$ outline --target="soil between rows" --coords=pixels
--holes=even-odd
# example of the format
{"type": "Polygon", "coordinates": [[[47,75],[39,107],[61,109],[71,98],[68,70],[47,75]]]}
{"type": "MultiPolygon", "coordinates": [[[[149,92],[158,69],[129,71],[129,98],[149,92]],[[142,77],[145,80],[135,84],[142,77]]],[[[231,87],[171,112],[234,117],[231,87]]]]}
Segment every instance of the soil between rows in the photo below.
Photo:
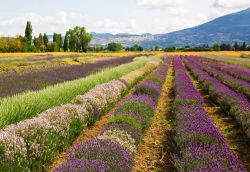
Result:
{"type": "Polygon", "coordinates": [[[172,139],[171,132],[172,134],[173,127],[171,123],[167,118],[171,113],[171,106],[172,100],[171,95],[171,91],[173,83],[174,74],[173,69],[173,65],[171,65],[168,72],[166,81],[164,85],[163,84],[163,89],[159,99],[158,103],[154,117],[152,117],[151,122],[151,126],[148,128],[143,137],[142,142],[138,147],[138,150],[135,157],[135,165],[132,172],[160,171],[173,171],[174,169],[173,165],[171,161],[171,157],[170,152],[171,146],[168,144],[173,142],[170,140],[172,139]]]}

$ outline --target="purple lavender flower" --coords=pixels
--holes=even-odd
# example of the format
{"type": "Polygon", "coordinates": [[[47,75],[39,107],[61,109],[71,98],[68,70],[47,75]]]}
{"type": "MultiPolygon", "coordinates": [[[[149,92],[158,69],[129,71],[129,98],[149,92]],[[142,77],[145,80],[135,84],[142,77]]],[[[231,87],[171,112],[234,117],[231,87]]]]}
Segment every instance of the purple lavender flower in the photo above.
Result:
{"type": "Polygon", "coordinates": [[[153,99],[155,102],[158,98],[161,92],[161,90],[162,90],[160,85],[152,81],[148,80],[145,81],[137,86],[135,91],[134,94],[135,95],[145,94],[153,98],[153,99]]]}
{"type": "MultiPolygon", "coordinates": [[[[223,136],[215,126],[212,120],[208,117],[204,107],[203,99],[194,86],[191,80],[186,73],[180,57],[175,57],[175,80],[174,84],[176,95],[175,100],[176,126],[176,135],[175,139],[180,149],[180,155],[174,155],[173,158],[178,171],[246,171],[242,163],[234,153],[233,154],[225,143],[225,139],[223,136]]],[[[199,67],[192,65],[194,63],[188,63],[190,69],[195,71],[196,75],[200,77],[206,76],[205,75],[202,70],[195,70],[199,67]]],[[[220,90],[223,91],[226,87],[224,85],[222,90],[218,87],[214,87],[214,91],[220,90]]],[[[227,97],[224,93],[220,98],[224,101],[223,97],[227,97]]],[[[209,82],[208,89],[213,83],[214,82],[209,82]]],[[[207,78],[203,77],[201,81],[206,81],[207,78]]],[[[215,82],[218,86],[220,82],[215,82]]],[[[185,63],[187,61],[185,57],[184,59],[185,63]]]]}
{"type": "Polygon", "coordinates": [[[151,97],[147,95],[133,95],[128,97],[127,97],[124,102],[135,101],[141,102],[146,104],[150,106],[151,107],[153,108],[151,109],[155,109],[156,104],[155,103],[151,97]]]}
{"type": "Polygon", "coordinates": [[[127,124],[117,123],[112,123],[110,124],[106,127],[105,128],[102,132],[102,133],[109,130],[118,129],[126,131],[127,133],[131,135],[133,139],[135,139],[137,145],[141,140],[142,136],[142,133],[136,128],[132,126],[127,124]]]}
{"type": "Polygon", "coordinates": [[[65,163],[64,163],[54,170],[53,172],[84,172],[88,171],[95,172],[105,172],[109,170],[111,170],[104,162],[100,161],[93,160],[91,161],[86,160],[82,159],[78,159],[80,160],[75,160],[69,161],[65,163]]]}
{"type": "Polygon", "coordinates": [[[112,142],[108,140],[104,140],[96,139],[95,140],[91,140],[81,144],[75,146],[68,152],[67,157],[68,161],[80,159],[92,160],[96,160],[101,161],[108,165],[113,171],[130,171],[134,162],[133,157],[119,145],[112,142]]]}

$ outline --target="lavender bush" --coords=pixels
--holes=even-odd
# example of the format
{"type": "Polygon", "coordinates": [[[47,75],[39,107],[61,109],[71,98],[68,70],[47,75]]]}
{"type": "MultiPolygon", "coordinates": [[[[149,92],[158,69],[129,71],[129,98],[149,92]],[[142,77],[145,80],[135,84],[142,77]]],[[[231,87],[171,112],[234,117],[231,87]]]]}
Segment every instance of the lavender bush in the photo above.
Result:
{"type": "Polygon", "coordinates": [[[5,81],[0,83],[0,97],[4,97],[30,90],[39,90],[51,85],[63,82],[85,77],[100,70],[104,68],[114,67],[122,64],[131,62],[137,56],[127,56],[129,57],[117,58],[113,58],[111,59],[98,61],[94,63],[85,64],[68,66],[45,69],[40,70],[22,74],[14,73],[4,75],[0,75],[0,80],[5,81]]]}
{"type": "MultiPolygon", "coordinates": [[[[51,162],[56,155],[63,149],[71,144],[79,134],[83,130],[89,125],[98,119],[105,111],[109,109],[111,105],[118,101],[124,93],[128,89],[127,85],[131,87],[129,84],[125,84],[126,80],[121,81],[119,80],[114,80],[97,86],[82,96],[77,96],[71,103],[55,107],[44,112],[32,119],[25,120],[7,127],[0,131],[0,156],[1,170],[5,169],[5,168],[14,170],[28,171],[31,169],[35,169],[39,171],[43,171],[46,165],[51,162]]],[[[138,78],[142,78],[145,74],[141,71],[147,72],[154,69],[156,67],[150,64],[140,69],[140,75],[135,75],[133,80],[138,80],[138,78]]],[[[131,137],[127,141],[135,142],[131,137]]],[[[119,135],[126,136],[124,132],[119,135]]],[[[113,136],[113,140],[122,141],[114,138],[113,136]]],[[[106,137],[111,134],[106,133],[106,137]]],[[[133,78],[130,77],[131,82],[133,78]]]]}
{"type": "Polygon", "coordinates": [[[67,155],[67,159],[71,161],[72,160],[82,159],[89,160],[96,160],[104,162],[108,166],[114,171],[120,171],[122,172],[131,171],[133,163],[134,163],[132,155],[130,154],[124,149],[119,145],[108,140],[96,139],[95,140],[91,140],[81,144],[75,146],[69,151],[67,155]]]}
{"type": "Polygon", "coordinates": [[[175,69],[175,78],[174,85],[176,94],[174,103],[176,118],[176,135],[175,139],[180,150],[179,154],[173,156],[174,163],[178,171],[246,171],[242,163],[234,153],[230,151],[229,147],[227,145],[223,136],[215,126],[212,120],[208,117],[204,107],[203,99],[195,88],[190,78],[186,73],[180,57],[176,57],[174,69],[175,69]]]}
{"type": "MultiPolygon", "coordinates": [[[[133,95],[127,98],[123,101],[121,103],[112,115],[109,121],[108,125],[97,138],[75,146],[67,153],[67,158],[69,162],[73,160],[81,159],[82,160],[96,160],[104,162],[106,166],[110,167],[110,171],[131,171],[134,159],[134,154],[136,151],[136,147],[140,141],[143,131],[140,127],[140,124],[136,123],[139,121],[144,122],[148,122],[152,114],[148,115],[143,114],[148,112],[153,113],[157,100],[152,100],[148,93],[142,93],[144,94],[133,95]]],[[[169,64],[163,63],[159,68],[154,74],[158,74],[161,76],[166,75],[169,64]]],[[[161,85],[153,84],[157,85],[154,87],[161,90],[161,85]]],[[[146,83],[150,80],[146,80],[145,83],[146,83]]]]}
{"type": "MultiPolygon", "coordinates": [[[[250,83],[246,81],[235,77],[231,75],[227,72],[219,69],[221,69],[221,68],[217,66],[220,64],[215,64],[215,62],[212,62],[203,58],[202,58],[194,56],[188,58],[198,65],[202,67],[202,69],[212,76],[224,83],[226,85],[237,91],[238,91],[250,98],[250,83]]],[[[249,71],[247,70],[250,74],[250,69],[249,71]]]]}
{"type": "Polygon", "coordinates": [[[65,163],[64,162],[61,166],[54,170],[54,172],[84,172],[88,171],[95,172],[105,172],[110,170],[108,166],[107,168],[107,165],[101,161],[95,161],[97,160],[89,161],[84,160],[78,159],[80,160],[75,160],[69,161],[65,163]]]}
{"type": "Polygon", "coordinates": [[[247,98],[243,95],[237,92],[236,92],[216,79],[216,78],[212,77],[206,72],[198,65],[194,63],[188,58],[183,58],[184,61],[187,67],[191,70],[193,75],[198,79],[201,84],[203,89],[208,92],[211,98],[221,106],[224,111],[235,117],[239,124],[241,124],[246,134],[250,137],[250,104],[247,98]]]}

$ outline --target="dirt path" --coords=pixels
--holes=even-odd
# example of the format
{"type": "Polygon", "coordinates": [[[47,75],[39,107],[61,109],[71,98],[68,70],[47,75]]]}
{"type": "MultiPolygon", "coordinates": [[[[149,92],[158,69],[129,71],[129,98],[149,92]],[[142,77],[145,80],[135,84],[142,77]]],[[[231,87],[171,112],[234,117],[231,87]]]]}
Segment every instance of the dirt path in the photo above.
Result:
{"type": "Polygon", "coordinates": [[[208,113],[209,117],[214,121],[215,125],[221,132],[226,139],[226,141],[231,150],[234,151],[241,160],[248,171],[250,171],[250,140],[244,133],[240,125],[238,125],[236,121],[232,117],[221,110],[221,108],[214,104],[210,99],[208,94],[203,91],[202,90],[199,85],[199,82],[193,78],[189,71],[187,71],[188,76],[189,75],[193,82],[195,86],[204,99],[205,105],[205,109],[208,113]]]}
{"type": "Polygon", "coordinates": [[[173,79],[173,65],[169,69],[166,82],[163,86],[163,90],[160,96],[155,115],[151,120],[152,125],[149,127],[143,137],[141,144],[139,144],[137,152],[135,158],[135,165],[132,172],[162,171],[163,165],[165,169],[164,171],[174,171],[170,161],[169,150],[166,149],[167,142],[171,142],[169,139],[168,134],[172,129],[171,124],[166,119],[166,115],[170,113],[171,109],[171,100],[170,91],[172,87],[173,79]]]}

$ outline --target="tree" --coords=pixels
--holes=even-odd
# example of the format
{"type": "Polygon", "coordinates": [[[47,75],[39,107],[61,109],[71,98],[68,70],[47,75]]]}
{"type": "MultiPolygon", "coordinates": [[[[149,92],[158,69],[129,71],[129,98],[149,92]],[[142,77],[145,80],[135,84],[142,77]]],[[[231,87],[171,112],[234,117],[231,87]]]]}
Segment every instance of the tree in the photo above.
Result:
{"type": "Polygon", "coordinates": [[[235,42],[234,46],[233,46],[235,51],[238,51],[239,50],[239,46],[237,42],[235,42]]]}
{"type": "Polygon", "coordinates": [[[220,51],[220,45],[218,44],[214,44],[213,46],[213,50],[216,51],[220,51]]]}
{"type": "Polygon", "coordinates": [[[176,47],[174,46],[172,47],[168,47],[163,50],[166,52],[175,52],[176,51],[176,47]]]}
{"type": "Polygon", "coordinates": [[[69,50],[69,32],[66,32],[66,35],[65,35],[63,48],[65,52],[69,50]]]}
{"type": "Polygon", "coordinates": [[[56,47],[57,46],[57,48],[56,48],[58,52],[59,50],[60,52],[60,50],[62,47],[62,35],[60,34],[54,33],[53,36],[53,44],[54,42],[56,47]]]}
{"type": "Polygon", "coordinates": [[[123,46],[121,44],[117,43],[109,43],[107,47],[108,52],[109,51],[113,51],[113,52],[117,51],[121,51],[123,48],[123,46]]]}
{"type": "Polygon", "coordinates": [[[44,45],[47,47],[48,43],[49,42],[48,37],[46,33],[44,33],[43,38],[44,45]]]}
{"type": "Polygon", "coordinates": [[[140,46],[136,44],[131,47],[126,49],[129,51],[143,51],[143,47],[140,46]]]}
{"type": "Polygon", "coordinates": [[[160,47],[159,46],[155,46],[154,51],[159,51],[160,49],[160,47]]]}
{"type": "Polygon", "coordinates": [[[38,48],[40,43],[39,44],[39,39],[36,37],[35,36],[33,42],[36,48],[38,48]]]}
{"type": "Polygon", "coordinates": [[[44,40],[42,34],[40,33],[38,37],[34,37],[34,38],[33,42],[35,47],[36,47],[36,50],[39,51],[44,52],[46,48],[44,44],[44,40]]]}
{"type": "Polygon", "coordinates": [[[230,44],[227,44],[223,43],[223,45],[222,43],[220,47],[221,51],[231,51],[231,49],[232,49],[230,44]]]}
{"type": "Polygon", "coordinates": [[[79,51],[87,52],[89,42],[92,40],[92,35],[87,32],[86,31],[84,27],[81,27],[77,26],[73,29],[69,29],[66,33],[64,43],[64,47],[63,45],[64,51],[70,50],[71,51],[76,51],[81,52],[79,51]]]}
{"type": "Polygon", "coordinates": [[[242,50],[245,51],[247,50],[247,47],[245,41],[242,46],[242,50]]]}
{"type": "Polygon", "coordinates": [[[52,47],[52,52],[58,52],[59,51],[58,47],[59,48],[56,42],[54,42],[50,45],[52,46],[51,49],[52,47]]]}
{"type": "Polygon", "coordinates": [[[4,37],[0,38],[0,52],[6,53],[7,52],[24,52],[26,49],[26,44],[25,40],[22,36],[18,36],[16,37],[4,37]]]}
{"type": "Polygon", "coordinates": [[[32,42],[32,34],[33,30],[32,32],[32,26],[30,21],[27,21],[25,32],[25,36],[27,40],[28,46],[30,46],[32,42]]]}

